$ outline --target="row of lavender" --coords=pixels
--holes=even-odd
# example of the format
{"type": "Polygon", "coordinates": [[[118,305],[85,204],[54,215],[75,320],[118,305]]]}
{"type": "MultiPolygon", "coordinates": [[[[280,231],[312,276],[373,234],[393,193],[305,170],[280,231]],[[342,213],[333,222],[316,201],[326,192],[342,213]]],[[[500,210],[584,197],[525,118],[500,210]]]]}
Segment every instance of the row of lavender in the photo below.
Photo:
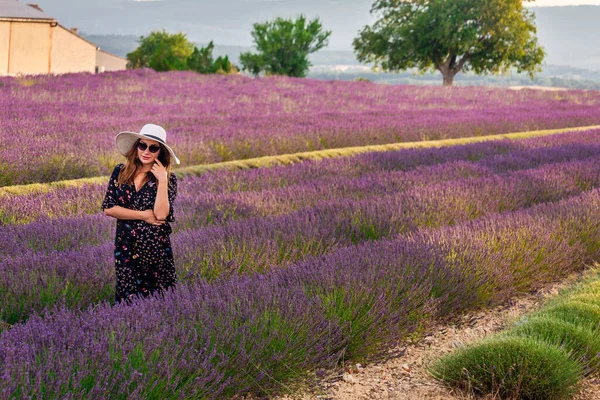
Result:
{"type": "MultiPolygon", "coordinates": [[[[537,167],[497,174],[475,163],[453,163],[412,174],[402,174],[406,178],[411,177],[419,179],[401,181],[373,175],[366,178],[340,179],[338,185],[326,188],[312,184],[298,185],[288,190],[213,195],[200,199],[187,196],[179,211],[183,214],[174,225],[175,233],[210,231],[209,235],[235,237],[234,231],[257,233],[260,225],[296,227],[290,231],[308,232],[299,225],[308,222],[315,228],[320,226],[318,221],[334,229],[327,234],[345,230],[341,226],[344,222],[356,225],[362,223],[383,229],[384,223],[397,225],[397,229],[412,230],[420,226],[440,226],[460,220],[477,218],[493,210],[497,212],[514,210],[541,202],[552,201],[596,187],[600,184],[600,145],[594,152],[572,153],[571,156],[580,156],[581,160],[545,163],[537,167]]],[[[114,220],[98,214],[48,220],[44,219],[30,224],[0,227],[0,255],[7,257],[20,256],[28,252],[42,254],[81,249],[89,245],[108,244],[114,233],[114,220]]]]}
{"type": "MultiPolygon", "coordinates": [[[[543,164],[582,159],[599,154],[600,130],[556,135],[518,141],[502,140],[459,146],[370,153],[356,156],[305,162],[289,167],[260,168],[252,170],[207,172],[200,176],[179,176],[180,184],[178,203],[179,226],[197,225],[198,221],[203,223],[224,221],[238,214],[272,215],[276,209],[295,209],[319,199],[330,198],[333,186],[336,193],[345,193],[350,197],[359,198],[384,191],[392,193],[429,183],[439,183],[453,179],[490,176],[509,171],[536,167],[543,164]]],[[[43,220],[97,213],[107,184],[90,184],[82,182],[78,187],[55,188],[48,191],[20,194],[0,193],[0,225],[22,224],[43,220]]]]}
{"type": "MultiPolygon", "coordinates": [[[[543,139],[553,146],[543,148],[541,141],[518,143],[525,148],[504,155],[492,150],[476,162],[443,162],[456,156],[469,154],[480,145],[466,147],[467,151],[451,153],[448,149],[422,151],[431,164],[435,158],[442,164],[424,168],[406,167],[407,171],[389,172],[393,177],[371,172],[366,176],[338,177],[338,186],[321,185],[323,176],[302,185],[299,180],[285,190],[267,189],[263,191],[218,193],[197,209],[184,207],[184,228],[179,221],[173,241],[179,275],[183,284],[281,268],[310,256],[317,256],[366,241],[377,240],[426,227],[438,227],[476,218],[492,213],[521,209],[538,203],[556,201],[600,186],[600,146],[588,140],[594,136],[600,142],[600,134],[589,132],[586,145],[575,145],[572,135],[543,139]],[[207,225],[206,211],[244,200],[255,208],[234,207],[228,217],[207,225]]],[[[61,303],[71,308],[83,308],[113,297],[114,278],[111,241],[114,222],[98,214],[38,222],[21,226],[0,227],[0,254],[5,259],[0,264],[0,318],[11,323],[28,318],[31,311],[61,303]]],[[[312,168],[298,165],[289,168],[289,176],[293,178],[295,169],[312,168]]],[[[191,178],[207,183],[216,176],[191,178]]],[[[499,143],[506,151],[513,143],[499,143]]],[[[260,185],[271,186],[266,178],[260,185]]],[[[262,174],[278,174],[275,169],[262,174]]],[[[211,193],[211,185],[206,185],[206,193],[211,193]]],[[[225,178],[231,173],[221,173],[225,178]]],[[[383,158],[391,155],[378,154],[383,158]]],[[[335,170],[333,162],[328,165],[335,170]]]]}
{"type": "Polygon", "coordinates": [[[595,125],[600,122],[600,94],[594,91],[520,91],[485,88],[454,88],[377,85],[365,82],[322,81],[276,77],[255,79],[239,76],[203,76],[187,72],[158,73],[151,71],[127,71],[95,75],[76,74],[53,77],[0,78],[0,186],[102,175],[107,175],[120,157],[114,148],[114,136],[121,130],[136,130],[148,122],[160,123],[169,130],[169,139],[184,165],[189,165],[329,148],[494,134],[538,129],[595,125]]]}
{"type": "Polygon", "coordinates": [[[582,267],[583,262],[600,256],[600,191],[592,191],[556,203],[538,205],[529,209],[495,215],[450,227],[423,230],[392,239],[342,248],[325,256],[310,257],[287,268],[245,277],[237,276],[211,283],[201,282],[185,285],[159,299],[148,299],[132,306],[110,306],[105,303],[84,311],[57,308],[45,317],[32,317],[27,323],[16,326],[0,335],[0,388],[3,398],[102,398],[131,399],[222,398],[249,391],[269,395],[290,389],[319,369],[332,367],[341,359],[360,360],[386,351],[391,344],[427,321],[479,305],[496,303],[517,291],[532,289],[582,267]]]}

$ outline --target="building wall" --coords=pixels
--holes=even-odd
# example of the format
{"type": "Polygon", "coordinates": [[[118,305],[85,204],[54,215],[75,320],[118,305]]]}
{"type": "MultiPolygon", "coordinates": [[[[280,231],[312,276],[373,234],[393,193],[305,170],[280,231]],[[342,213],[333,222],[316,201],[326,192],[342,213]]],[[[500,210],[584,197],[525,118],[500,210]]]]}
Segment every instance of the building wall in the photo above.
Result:
{"type": "Polygon", "coordinates": [[[127,60],[117,56],[108,53],[101,50],[97,50],[96,55],[96,62],[97,72],[103,72],[125,70],[126,68],[127,60]]]}
{"type": "Polygon", "coordinates": [[[0,22],[0,75],[4,75],[8,74],[8,60],[10,28],[10,22],[0,22]]]}
{"type": "Polygon", "coordinates": [[[51,26],[50,21],[38,22],[0,21],[0,75],[35,74],[85,72],[94,73],[97,67],[100,72],[122,70],[126,69],[127,60],[103,51],[97,50],[97,46],[78,36],[61,25],[51,26]]]}
{"type": "Polygon", "coordinates": [[[96,46],[86,41],[62,26],[58,25],[53,28],[52,36],[51,63],[50,73],[54,73],[87,72],[94,73],[96,62],[96,46]]]}
{"type": "Polygon", "coordinates": [[[50,23],[46,22],[37,23],[33,22],[10,22],[11,26],[10,33],[10,51],[8,63],[8,74],[41,74],[49,72],[50,62],[50,47],[51,43],[50,36],[50,23]]]}

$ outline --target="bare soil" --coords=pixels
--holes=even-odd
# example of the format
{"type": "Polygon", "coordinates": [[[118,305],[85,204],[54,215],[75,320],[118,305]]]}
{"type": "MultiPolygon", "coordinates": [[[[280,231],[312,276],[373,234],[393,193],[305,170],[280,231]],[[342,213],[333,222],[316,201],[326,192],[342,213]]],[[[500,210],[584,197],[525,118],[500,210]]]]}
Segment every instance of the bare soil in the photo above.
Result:
{"type": "MultiPolygon", "coordinates": [[[[279,397],[278,400],[307,400],[311,399],[330,400],[378,399],[385,400],[464,400],[477,398],[471,393],[461,392],[441,385],[428,374],[427,367],[443,355],[464,344],[478,340],[488,335],[496,333],[509,325],[526,313],[534,311],[547,299],[558,294],[559,290],[573,284],[581,275],[573,275],[563,282],[551,285],[539,291],[513,299],[510,303],[462,316],[458,321],[450,325],[439,325],[432,329],[416,343],[405,343],[394,350],[400,355],[384,362],[367,365],[354,364],[345,367],[345,371],[328,381],[320,383],[318,388],[304,393],[279,397]]],[[[600,375],[585,378],[581,390],[574,400],[600,400],[600,375]]],[[[492,395],[484,400],[496,399],[492,395]]]]}

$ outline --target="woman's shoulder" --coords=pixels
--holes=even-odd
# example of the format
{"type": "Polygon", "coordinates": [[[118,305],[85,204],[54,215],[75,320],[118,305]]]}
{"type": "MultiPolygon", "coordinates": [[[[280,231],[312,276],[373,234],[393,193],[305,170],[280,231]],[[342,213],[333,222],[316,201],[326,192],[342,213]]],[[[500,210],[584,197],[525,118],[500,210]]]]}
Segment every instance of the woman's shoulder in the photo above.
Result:
{"type": "Polygon", "coordinates": [[[114,172],[119,172],[126,166],[122,163],[120,163],[116,165],[113,171],[114,172]]]}
{"type": "Polygon", "coordinates": [[[118,177],[119,174],[122,169],[123,169],[124,165],[125,164],[121,163],[115,166],[111,174],[111,178],[115,178],[118,177]]]}

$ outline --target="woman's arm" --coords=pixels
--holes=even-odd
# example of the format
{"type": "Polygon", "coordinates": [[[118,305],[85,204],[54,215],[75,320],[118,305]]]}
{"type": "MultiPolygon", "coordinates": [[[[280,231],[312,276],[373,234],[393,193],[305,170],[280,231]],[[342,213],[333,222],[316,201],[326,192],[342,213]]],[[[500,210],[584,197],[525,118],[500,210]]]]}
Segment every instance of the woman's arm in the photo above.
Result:
{"type": "Polygon", "coordinates": [[[153,166],[151,171],[157,180],[157,195],[156,197],[153,211],[157,219],[163,221],[166,219],[169,214],[170,206],[168,196],[168,176],[166,168],[162,164],[158,159],[153,166]]]}
{"type": "Polygon", "coordinates": [[[108,208],[104,210],[104,214],[118,219],[125,220],[142,220],[143,218],[142,211],[138,211],[119,206],[113,206],[115,207],[108,208]]]}
{"type": "Polygon", "coordinates": [[[124,164],[120,164],[116,166],[111,175],[105,197],[101,207],[105,215],[124,220],[142,220],[150,224],[157,225],[162,225],[165,221],[158,221],[155,216],[153,210],[136,211],[118,205],[119,203],[117,191],[117,184],[119,173],[124,164]]]}
{"type": "Polygon", "coordinates": [[[165,220],[169,213],[170,206],[168,198],[168,181],[158,181],[157,194],[154,206],[154,214],[158,220],[165,220]]]}
{"type": "Polygon", "coordinates": [[[155,225],[160,225],[164,224],[164,221],[159,221],[155,216],[153,210],[149,209],[150,210],[139,211],[133,210],[119,206],[113,206],[115,207],[108,208],[104,210],[104,214],[118,219],[125,220],[142,220],[148,223],[155,225]]]}

